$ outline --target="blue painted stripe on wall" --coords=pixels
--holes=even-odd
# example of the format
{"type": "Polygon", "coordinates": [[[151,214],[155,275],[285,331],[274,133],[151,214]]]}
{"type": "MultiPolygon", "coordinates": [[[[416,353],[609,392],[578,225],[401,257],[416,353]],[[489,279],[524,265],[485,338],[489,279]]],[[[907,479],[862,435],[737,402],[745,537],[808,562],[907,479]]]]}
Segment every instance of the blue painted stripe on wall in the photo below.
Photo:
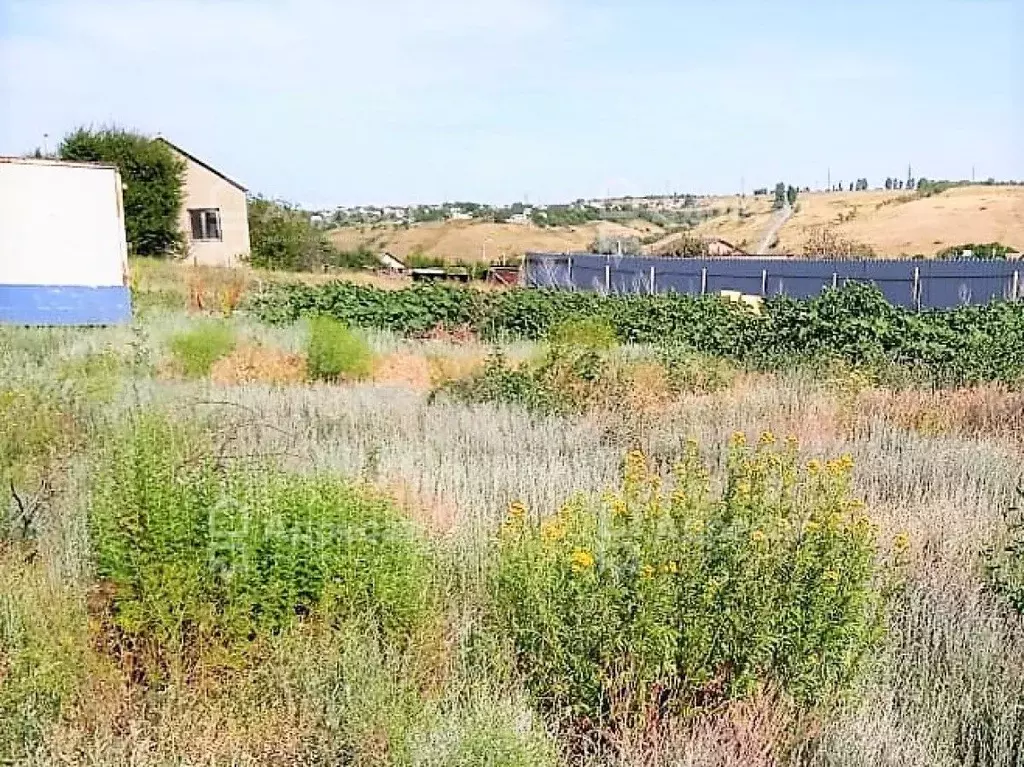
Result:
{"type": "Polygon", "coordinates": [[[76,286],[0,285],[0,323],[24,325],[111,325],[129,322],[131,318],[131,298],[129,288],[120,286],[87,287],[76,286]]]}

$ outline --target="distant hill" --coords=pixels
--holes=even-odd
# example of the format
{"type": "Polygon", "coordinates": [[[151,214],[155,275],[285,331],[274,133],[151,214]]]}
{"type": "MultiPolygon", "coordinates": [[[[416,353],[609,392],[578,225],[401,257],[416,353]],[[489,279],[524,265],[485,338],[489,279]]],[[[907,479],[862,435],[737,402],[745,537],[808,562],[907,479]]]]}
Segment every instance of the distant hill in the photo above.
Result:
{"type": "MultiPolygon", "coordinates": [[[[831,225],[840,237],[869,245],[878,255],[892,256],[921,254],[932,255],[946,247],[968,243],[999,242],[1024,250],[1024,186],[999,186],[974,185],[954,188],[930,197],[918,197],[916,193],[901,191],[876,191],[799,194],[797,212],[779,231],[775,253],[800,253],[811,227],[831,225]]],[[[699,226],[695,233],[722,238],[739,246],[755,247],[760,236],[769,225],[773,214],[770,199],[760,198],[746,208],[750,216],[742,219],[735,215],[713,219],[699,226]]]]}
{"type": "MultiPolygon", "coordinates": [[[[800,253],[811,228],[829,224],[839,236],[870,246],[879,256],[932,255],[946,247],[967,243],[998,242],[1024,250],[1024,186],[959,186],[927,198],[906,191],[821,192],[799,194],[795,215],[781,227],[773,253],[800,253]]],[[[528,251],[581,251],[599,238],[634,237],[650,251],[678,236],[642,219],[625,223],[597,222],[579,226],[542,228],[532,225],[483,223],[463,220],[420,224],[404,227],[392,224],[334,229],[328,235],[337,246],[350,251],[364,245],[404,258],[413,253],[464,261],[495,260],[524,254],[528,251]]],[[[721,238],[743,249],[754,249],[772,220],[772,197],[733,196],[701,199],[702,207],[718,208],[723,214],[705,221],[695,228],[695,235],[721,238]]]]}
{"type": "Polygon", "coordinates": [[[573,227],[538,227],[532,224],[489,223],[460,220],[417,224],[406,227],[392,224],[358,227],[349,226],[331,230],[328,234],[333,244],[344,250],[353,250],[364,245],[376,250],[385,250],[402,259],[413,253],[464,261],[488,261],[521,256],[529,251],[546,251],[559,252],[584,250],[599,237],[633,237],[641,239],[659,235],[663,230],[645,221],[632,222],[628,225],[608,222],[595,222],[573,227]]]}

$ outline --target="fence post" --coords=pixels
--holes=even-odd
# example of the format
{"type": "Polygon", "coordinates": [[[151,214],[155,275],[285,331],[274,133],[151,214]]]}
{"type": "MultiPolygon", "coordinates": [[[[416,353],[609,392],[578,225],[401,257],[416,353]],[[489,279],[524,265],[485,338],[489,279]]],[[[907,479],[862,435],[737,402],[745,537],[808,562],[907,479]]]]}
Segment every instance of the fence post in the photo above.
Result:
{"type": "Polygon", "coordinates": [[[834,289],[838,287],[838,276],[836,272],[833,272],[832,277],[832,286],[834,289]]]}
{"type": "Polygon", "coordinates": [[[1016,302],[1019,298],[1019,270],[1014,270],[1012,277],[1012,300],[1016,302]]]}
{"type": "Polygon", "coordinates": [[[762,269],[762,280],[761,293],[762,297],[767,296],[767,269],[762,269]]]}
{"type": "Polygon", "coordinates": [[[567,281],[568,283],[567,287],[573,287],[573,258],[570,256],[567,260],[567,281]]]}
{"type": "Polygon", "coordinates": [[[916,310],[920,311],[921,305],[920,267],[915,267],[913,275],[912,298],[913,303],[916,310]]]}
{"type": "Polygon", "coordinates": [[[707,280],[707,267],[703,267],[701,273],[701,294],[702,296],[706,294],[707,280]]]}
{"type": "Polygon", "coordinates": [[[611,275],[610,264],[606,263],[605,268],[605,292],[610,294],[610,277],[611,275]]]}
{"type": "Polygon", "coordinates": [[[650,282],[649,280],[650,288],[650,294],[653,295],[655,294],[655,267],[653,264],[650,268],[650,282]]]}

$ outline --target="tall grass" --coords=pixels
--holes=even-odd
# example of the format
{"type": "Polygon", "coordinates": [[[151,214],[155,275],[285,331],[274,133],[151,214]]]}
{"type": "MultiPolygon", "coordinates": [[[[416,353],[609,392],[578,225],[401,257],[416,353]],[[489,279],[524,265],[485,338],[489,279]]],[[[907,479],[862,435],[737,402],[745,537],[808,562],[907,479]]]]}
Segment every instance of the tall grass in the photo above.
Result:
{"type": "MultiPolygon", "coordinates": [[[[756,376],[729,371],[723,384],[683,386],[652,417],[605,411],[569,416],[532,414],[517,406],[428,401],[424,393],[389,385],[275,387],[161,379],[134,361],[160,358],[164,338],[194,326],[181,316],[155,313],[135,328],[39,331],[0,329],[0,367],[6,391],[21,392],[40,407],[12,404],[3,412],[8,476],[51,477],[53,492],[38,494],[38,527],[27,541],[0,540],[0,758],[31,764],[245,764],[548,765],[577,763],[621,767],[660,765],[876,765],[1009,767],[1023,762],[1024,626],[1009,600],[991,591],[983,552],[1007,536],[1006,516],[1022,474],[1018,442],[991,418],[934,430],[901,400],[864,402],[859,394],[800,375],[756,376]],[[764,430],[800,438],[799,462],[849,452],[854,462],[851,492],[865,501],[883,542],[907,534],[906,586],[890,614],[886,640],[870,657],[853,694],[834,711],[805,715],[771,688],[694,718],[661,722],[654,732],[627,731],[584,754],[565,754],[511,660],[506,637],[489,635],[483,622],[493,542],[511,503],[521,501],[528,521],[550,516],[574,493],[596,494],[617,484],[625,451],[642,448],[661,477],[694,437],[716,493],[726,484],[729,436],[738,430],[753,439],[764,430]],[[357,498],[390,496],[388,519],[399,509],[437,566],[431,626],[406,643],[387,640],[375,611],[321,611],[320,558],[300,562],[293,553],[325,550],[321,522],[374,520],[377,501],[352,503],[357,498]],[[176,589],[200,582],[203,606],[175,625],[186,638],[208,619],[210,647],[232,647],[155,684],[126,659],[146,608],[172,612],[176,589]],[[156,411],[175,428],[199,429],[204,439],[182,439],[178,455],[110,427],[138,416],[137,410],[156,411]],[[236,538],[224,522],[243,513],[255,523],[236,538]],[[274,566],[244,577],[255,550],[274,566]],[[72,429],[40,416],[50,409],[71,419],[72,429]],[[278,605],[256,620],[254,604],[278,605]],[[183,570],[164,570],[154,565],[168,560],[183,570]],[[117,365],[89,355],[117,354],[117,365]],[[111,379],[126,396],[109,396],[111,379]]],[[[480,350],[373,336],[372,347],[460,357],[480,350]]],[[[236,317],[230,324],[242,336],[278,338],[236,317]]],[[[304,343],[305,331],[288,329],[275,341],[296,350],[304,343]]],[[[984,412],[1004,413],[1002,394],[989,392],[984,412]]],[[[417,589],[405,582],[387,591],[402,600],[417,589]]],[[[376,577],[356,590],[375,599],[376,577]]],[[[331,572],[350,565],[327,557],[331,572]]]]}

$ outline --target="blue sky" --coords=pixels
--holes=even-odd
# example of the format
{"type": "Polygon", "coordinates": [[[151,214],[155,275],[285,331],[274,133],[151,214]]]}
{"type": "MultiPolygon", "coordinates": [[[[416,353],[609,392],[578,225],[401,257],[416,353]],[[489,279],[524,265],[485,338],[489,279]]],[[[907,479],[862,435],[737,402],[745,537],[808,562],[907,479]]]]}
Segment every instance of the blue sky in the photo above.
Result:
{"type": "Polygon", "coordinates": [[[0,0],[0,154],[22,153],[81,124],[113,123],[165,135],[258,192],[311,206],[452,200],[556,202],[591,196],[677,192],[727,193],[785,182],[823,187],[829,167],[834,181],[866,176],[873,185],[913,164],[916,176],[958,177],[1024,178],[1024,0],[903,0],[851,2],[607,0],[366,0],[0,0]]]}

